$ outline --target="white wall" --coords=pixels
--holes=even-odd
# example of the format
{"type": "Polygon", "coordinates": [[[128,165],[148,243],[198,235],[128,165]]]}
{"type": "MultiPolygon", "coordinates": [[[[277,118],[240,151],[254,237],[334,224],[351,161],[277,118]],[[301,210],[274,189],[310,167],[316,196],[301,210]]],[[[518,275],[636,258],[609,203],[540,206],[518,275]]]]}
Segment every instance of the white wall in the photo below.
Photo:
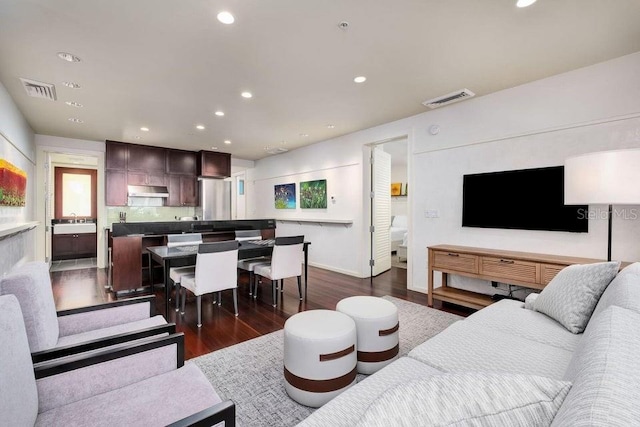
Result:
{"type": "MultiPolygon", "coordinates": [[[[35,159],[34,132],[4,87],[0,82],[0,158],[4,158],[27,173],[27,189],[25,207],[0,207],[0,226],[8,226],[12,224],[28,222],[35,220],[35,159]]],[[[16,265],[35,259],[35,239],[39,228],[0,240],[0,275],[4,275],[16,265]]]]}
{"type": "MultiPolygon", "coordinates": [[[[410,263],[409,288],[426,292],[426,246],[447,243],[583,256],[602,257],[606,255],[606,230],[601,221],[592,221],[589,234],[577,235],[562,233],[509,230],[474,230],[461,227],[461,176],[471,171],[499,170],[562,164],[565,157],[582,152],[613,148],[640,147],[640,78],[640,52],[606,62],[442,108],[258,161],[248,176],[252,186],[248,201],[254,200],[254,192],[265,192],[249,207],[252,217],[275,216],[266,204],[267,188],[274,179],[345,165],[364,169],[363,145],[405,134],[409,135],[409,189],[411,196],[408,207],[412,232],[409,243],[410,263]],[[424,219],[425,209],[439,209],[440,218],[424,219]],[[430,135],[427,129],[436,123],[442,129],[438,135],[430,135]]],[[[311,261],[331,267],[349,265],[345,270],[366,274],[368,254],[364,194],[368,189],[366,173],[357,181],[349,184],[361,192],[360,203],[353,202],[349,216],[355,220],[353,228],[338,233],[329,228],[312,242],[311,261]]],[[[614,257],[631,260],[640,258],[640,245],[636,244],[640,230],[640,222],[614,223],[614,257]]],[[[292,226],[282,231],[291,232],[303,230],[303,226],[292,226]]]]}

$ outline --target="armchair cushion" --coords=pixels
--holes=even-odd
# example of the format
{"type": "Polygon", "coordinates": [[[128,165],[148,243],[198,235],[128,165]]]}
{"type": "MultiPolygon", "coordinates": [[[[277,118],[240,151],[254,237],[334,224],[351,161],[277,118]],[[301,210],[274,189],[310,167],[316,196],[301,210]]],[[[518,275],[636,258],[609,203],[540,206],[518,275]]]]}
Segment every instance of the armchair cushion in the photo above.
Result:
{"type": "Polygon", "coordinates": [[[40,414],[35,425],[40,426],[62,425],[67,426],[149,426],[149,420],[153,420],[155,425],[164,426],[221,402],[219,397],[203,373],[194,364],[190,363],[179,369],[135,383],[125,387],[49,410],[40,414]]]}
{"type": "MultiPolygon", "coordinates": [[[[105,328],[89,330],[88,331],[66,336],[61,336],[58,341],[56,347],[78,344],[97,339],[104,338],[123,333],[136,331],[156,326],[165,325],[166,322],[163,316],[159,315],[150,318],[148,317],[142,320],[134,321],[105,328]]],[[[59,319],[62,319],[73,316],[64,316],[59,319]]],[[[85,315],[89,313],[81,313],[85,315]]]]}
{"type": "Polygon", "coordinates": [[[145,301],[139,303],[123,305],[114,307],[104,308],[73,314],[58,316],[59,334],[60,338],[90,331],[124,324],[149,319],[150,315],[150,301],[145,301]]]}
{"type": "Polygon", "coordinates": [[[0,295],[6,295],[11,294],[15,295],[21,306],[31,352],[49,349],[56,345],[59,335],[59,330],[55,306],[49,273],[48,265],[43,262],[29,262],[16,269],[0,280],[0,295]]]}
{"type": "Polygon", "coordinates": [[[38,408],[38,397],[32,363],[21,310],[17,298],[13,295],[0,296],[0,346],[2,353],[2,361],[0,365],[0,414],[2,414],[0,423],[11,422],[12,425],[21,426],[33,425],[36,419],[38,408]]]}

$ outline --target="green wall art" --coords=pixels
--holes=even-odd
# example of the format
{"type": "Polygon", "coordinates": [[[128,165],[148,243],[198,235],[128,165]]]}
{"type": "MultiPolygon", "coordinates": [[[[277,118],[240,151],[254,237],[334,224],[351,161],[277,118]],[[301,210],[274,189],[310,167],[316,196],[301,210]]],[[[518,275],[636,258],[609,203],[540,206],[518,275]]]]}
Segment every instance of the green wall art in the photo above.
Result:
{"type": "Polygon", "coordinates": [[[300,204],[303,209],[327,209],[327,183],[326,178],[322,180],[318,180],[302,182],[300,184],[300,204]]]}

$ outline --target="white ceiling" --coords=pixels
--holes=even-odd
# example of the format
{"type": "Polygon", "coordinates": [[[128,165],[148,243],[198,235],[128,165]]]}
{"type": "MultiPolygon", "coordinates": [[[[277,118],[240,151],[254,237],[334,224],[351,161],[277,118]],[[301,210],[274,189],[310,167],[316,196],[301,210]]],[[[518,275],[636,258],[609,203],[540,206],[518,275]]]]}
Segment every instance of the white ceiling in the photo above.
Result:
{"type": "Polygon", "coordinates": [[[515,0],[304,0],[0,0],[0,79],[37,133],[91,140],[114,140],[193,150],[218,148],[240,158],[257,159],[267,156],[263,148],[281,146],[291,149],[426,111],[421,101],[467,87],[479,96],[640,50],[640,0],[540,0],[528,9],[515,8],[515,0]],[[55,102],[27,97],[18,77],[55,84],[58,98],[55,102]],[[232,11],[237,22],[225,26],[215,19],[220,10],[232,11]],[[55,55],[62,50],[81,57],[79,64],[62,61],[55,55]],[[83,88],[74,90],[62,86],[63,81],[78,82],[83,88]],[[369,79],[363,84],[355,84],[352,79],[361,74],[369,79]],[[82,102],[83,108],[68,107],[64,101],[82,102]],[[254,92],[251,100],[239,97],[243,90],[254,92]],[[341,20],[350,22],[347,31],[337,28],[341,20]],[[69,116],[83,119],[82,125],[68,121],[69,116]],[[222,119],[212,114],[219,109],[227,114],[222,119]],[[207,126],[204,131],[195,130],[196,123],[207,126]],[[150,132],[140,132],[140,126],[150,127],[150,132]]]}

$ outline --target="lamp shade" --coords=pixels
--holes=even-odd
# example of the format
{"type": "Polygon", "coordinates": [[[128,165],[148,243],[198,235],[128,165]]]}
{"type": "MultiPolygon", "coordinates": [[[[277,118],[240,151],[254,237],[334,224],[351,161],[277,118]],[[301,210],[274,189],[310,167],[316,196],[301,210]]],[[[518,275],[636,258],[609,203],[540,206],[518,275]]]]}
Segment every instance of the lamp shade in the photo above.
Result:
{"type": "Polygon", "coordinates": [[[566,159],[564,167],[564,200],[566,205],[587,204],[616,204],[631,205],[640,204],[640,149],[631,149],[590,153],[566,159]]]}

